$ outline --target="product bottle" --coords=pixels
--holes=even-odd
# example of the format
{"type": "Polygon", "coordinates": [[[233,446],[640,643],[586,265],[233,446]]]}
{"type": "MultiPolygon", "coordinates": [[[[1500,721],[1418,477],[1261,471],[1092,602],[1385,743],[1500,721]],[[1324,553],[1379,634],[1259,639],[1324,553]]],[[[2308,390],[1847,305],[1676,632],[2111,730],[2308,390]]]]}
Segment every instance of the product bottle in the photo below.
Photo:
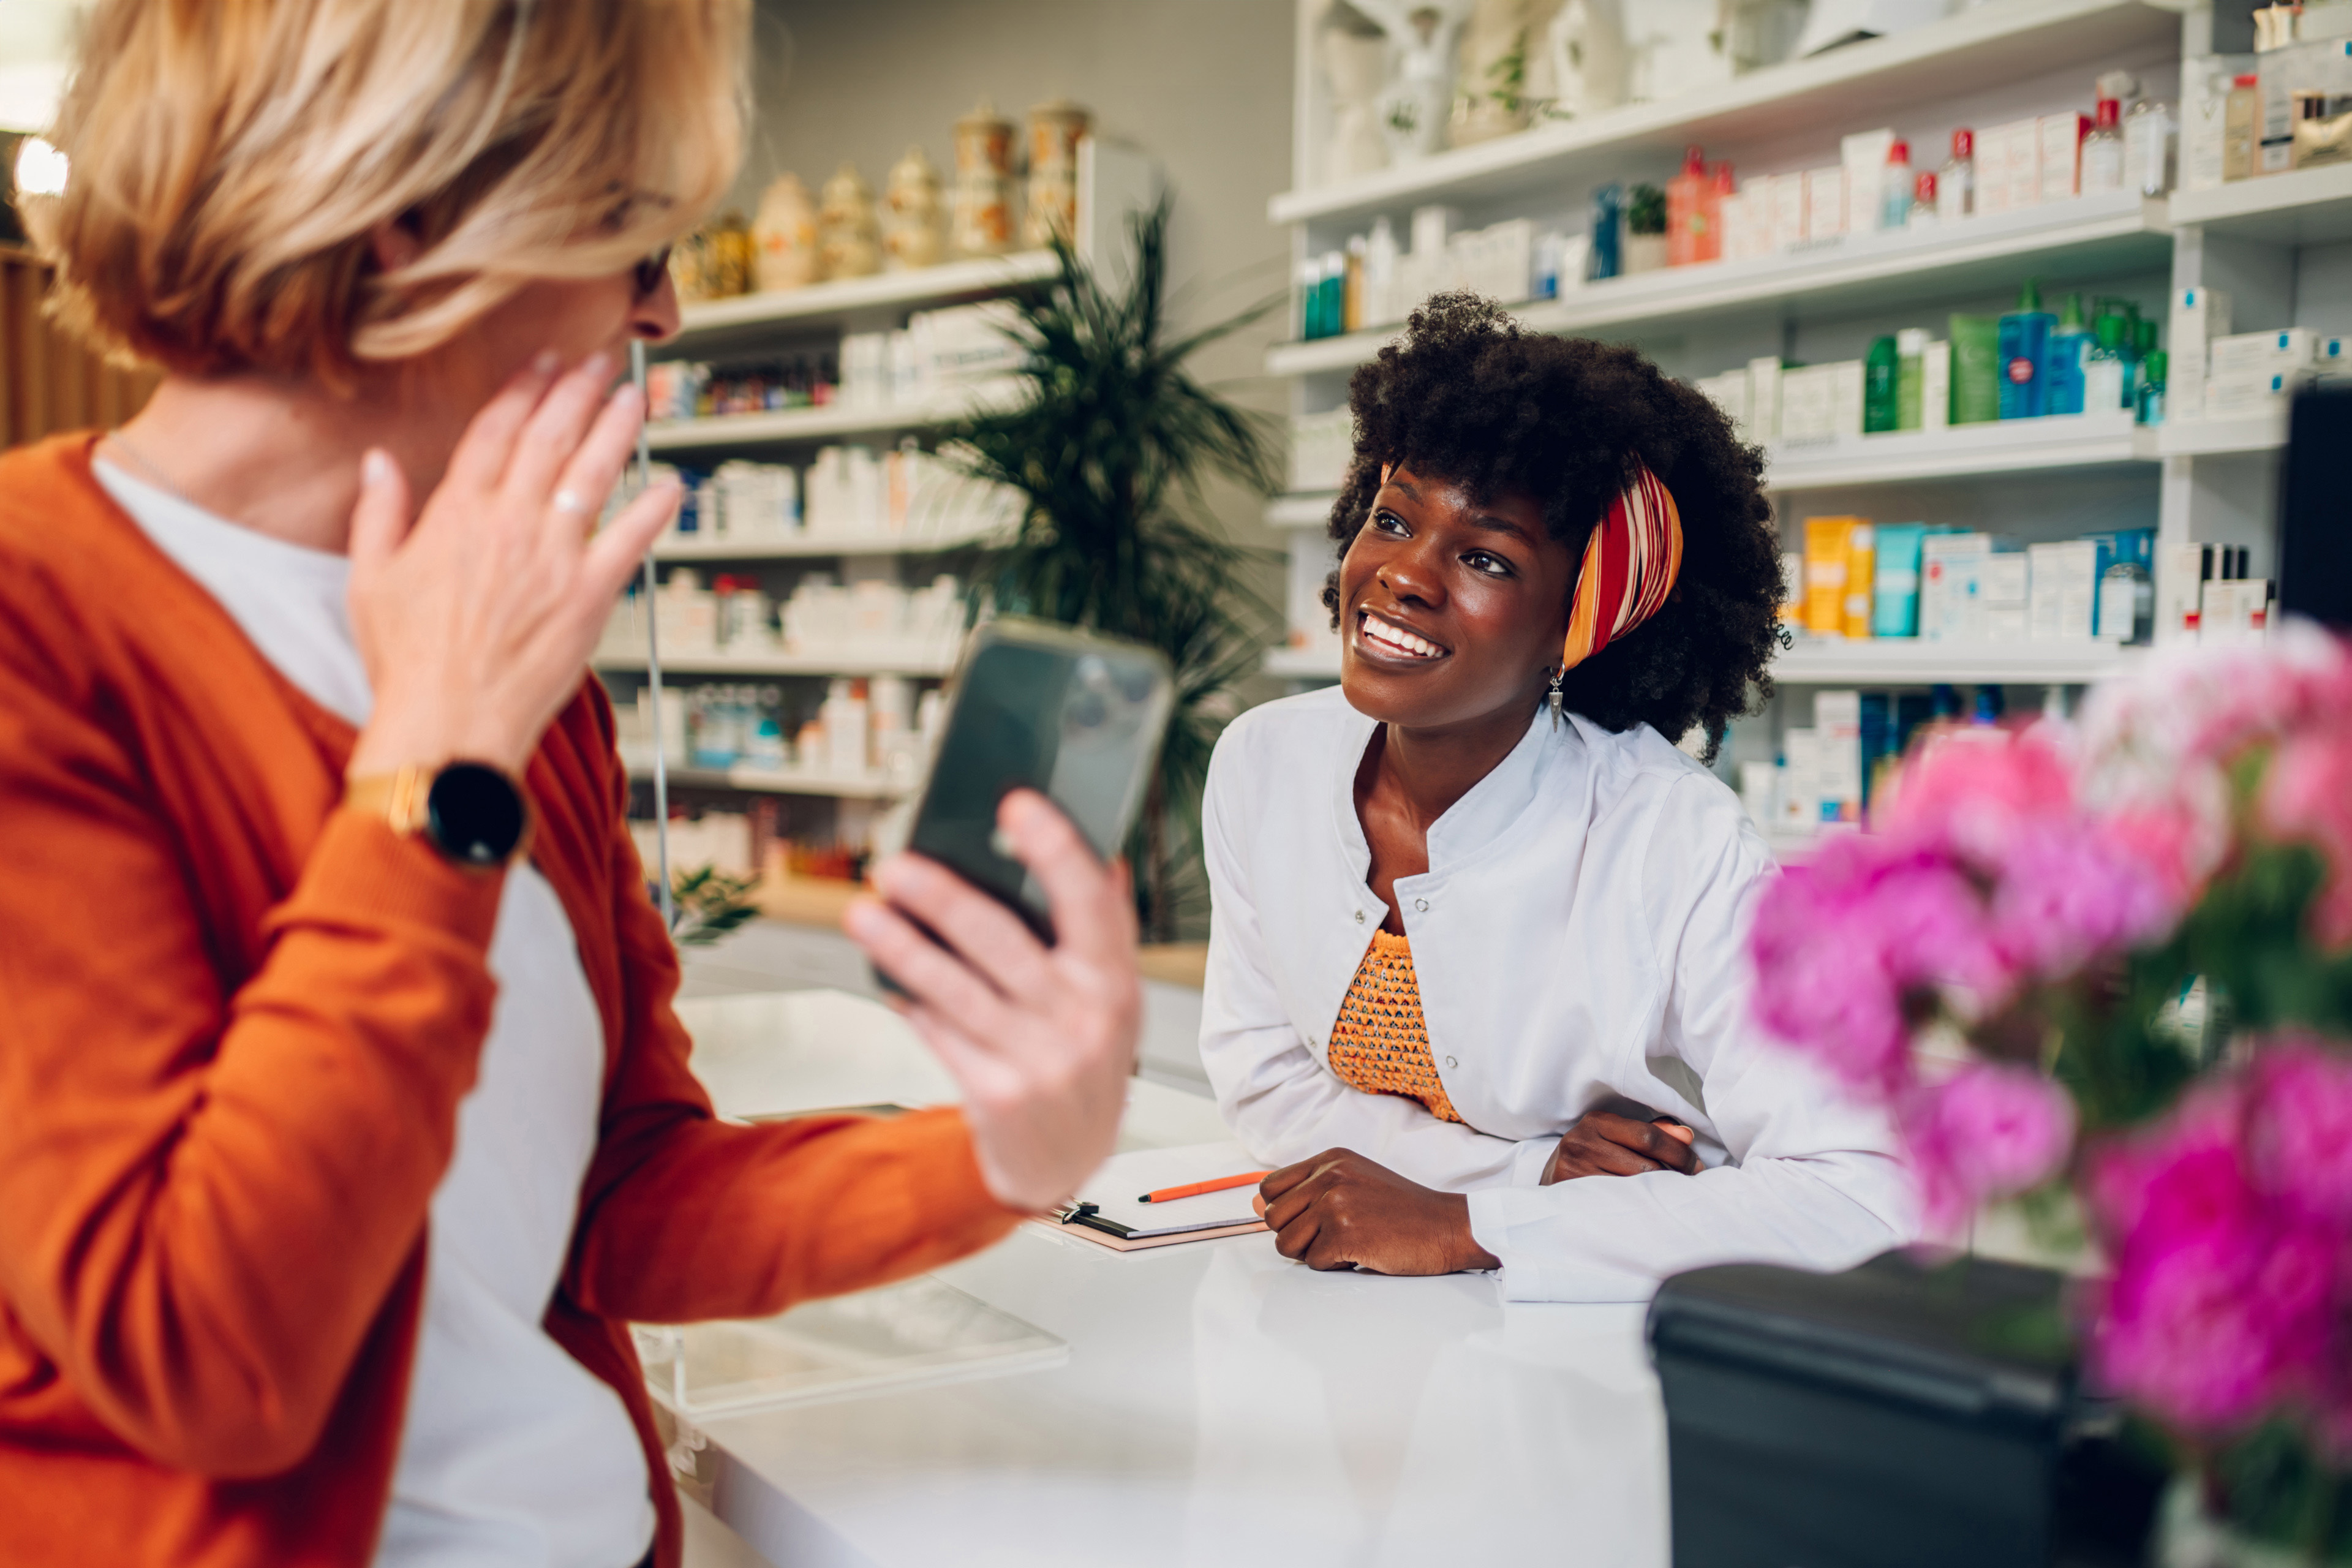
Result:
{"type": "Polygon", "coordinates": [[[1735,197],[1737,189],[1733,165],[1726,160],[1710,165],[1702,211],[1705,227],[1700,245],[1701,261],[1723,259],[1725,235],[1722,214],[1725,202],[1735,197]]]}
{"type": "Polygon", "coordinates": [[[1319,260],[1311,259],[1299,264],[1297,289],[1298,297],[1298,335],[1300,341],[1313,341],[1327,335],[1322,318],[1322,297],[1320,289],[1321,265],[1319,260]]]}
{"type": "Polygon", "coordinates": [[[2041,416],[2044,412],[2045,369],[2050,339],[2056,319],[2042,310],[2037,279],[2029,279],[2021,289],[2019,309],[2000,318],[1998,345],[2000,368],[2000,416],[2004,419],[2041,416]]]}
{"type": "Polygon", "coordinates": [[[1338,335],[1345,331],[1345,298],[1349,270],[1344,251],[1333,250],[1324,254],[1319,287],[1322,298],[1321,315],[1326,335],[1338,335]]]}
{"type": "Polygon", "coordinates": [[[2128,374],[2124,346],[2128,330],[2127,317],[2111,312],[2098,318],[2095,343],[2085,356],[2084,366],[2084,396],[2085,408],[2095,413],[2112,411],[2124,406],[2128,374]]]}
{"type": "Polygon", "coordinates": [[[2134,646],[2146,646],[2152,640],[2154,603],[2153,579],[2147,565],[2136,559],[2118,559],[2107,567],[2099,583],[2097,606],[2097,635],[2100,638],[2134,646]]]}
{"type": "Polygon", "coordinates": [[[1589,279],[1599,280],[1619,278],[1622,270],[1622,219],[1625,191],[1622,184],[1612,183],[1599,187],[1593,192],[1589,255],[1589,279]]]}
{"type": "Polygon", "coordinates": [[[1907,226],[1914,199],[1915,185],[1907,142],[1898,138],[1891,143],[1881,184],[1882,196],[1881,230],[1898,230],[1907,226]]]}
{"type": "Polygon", "coordinates": [[[2159,100],[2144,98],[2133,105],[2124,122],[2126,185],[2145,195],[2163,195],[2172,188],[2176,125],[2171,105],[2159,100]]]}
{"type": "Polygon", "coordinates": [[[1706,226],[1704,212],[1706,186],[1705,158],[1700,146],[1687,147],[1684,167],[1666,184],[1666,218],[1667,264],[1672,267],[1691,265],[1704,258],[1701,252],[1706,226]]]}
{"type": "Polygon", "coordinates": [[[1399,250],[1391,221],[1385,215],[1376,217],[1366,243],[1364,264],[1363,308],[1366,326],[1384,325],[1396,319],[1398,312],[1394,291],[1399,250]]]}
{"type": "Polygon", "coordinates": [[[1352,332],[1366,325],[1363,311],[1363,289],[1367,243],[1364,236],[1351,236],[1347,243],[1342,299],[1341,331],[1352,332]]]}
{"type": "Polygon", "coordinates": [[[2129,358],[2131,375],[2123,407],[2137,411],[2148,371],[2148,364],[2156,351],[2158,330],[2156,323],[2138,318],[2136,304],[2130,307],[2129,358]]]}
{"type": "Polygon", "coordinates": [[[2147,426],[2159,426],[2165,423],[2165,418],[2168,355],[2160,351],[2149,353],[2144,360],[2137,417],[2137,423],[2147,426]]]}
{"type": "Polygon", "coordinates": [[[2079,293],[2068,295],[2052,335],[2046,360],[2043,412],[2048,415],[2079,414],[2084,411],[2084,360],[2092,340],[2083,316],[2083,298],[2079,293]]]}
{"type": "Polygon", "coordinates": [[[2252,73],[2235,76],[2225,103],[2221,177],[2228,183],[2251,178],[2255,172],[2256,154],[2261,140],[2263,115],[2259,76],[2252,73]]]}
{"type": "Polygon", "coordinates": [[[1864,360],[1864,429],[1866,434],[1892,431],[1898,428],[1898,399],[1899,355],[1895,338],[1883,335],[1874,342],[1864,360]]]}
{"type": "Polygon", "coordinates": [[[1909,226],[1915,228],[1924,227],[1937,222],[1940,216],[1937,174],[1932,171],[1920,171],[1914,177],[1914,195],[1909,216],[1909,226]]]}
{"type": "Polygon", "coordinates": [[[1897,359],[1895,428],[1914,431],[1922,427],[1925,383],[1925,360],[1928,339],[1925,329],[1900,330],[1895,339],[1897,359]]]}
{"type": "Polygon", "coordinates": [[[1966,128],[1953,132],[1951,156],[1940,173],[1937,186],[1938,216],[1948,221],[1972,215],[1974,208],[1974,184],[1973,132],[1966,128]]]}
{"type": "Polygon", "coordinates": [[[1999,318],[1955,314],[1948,319],[1951,360],[1948,422],[1954,426],[1995,421],[2000,416],[2000,387],[2004,383],[1998,350],[1999,318]]]}
{"type": "Polygon", "coordinates": [[[2081,150],[2082,163],[2081,190],[2085,194],[2124,189],[2126,155],[2121,122],[2120,104],[2115,99],[2104,98],[2097,100],[2095,127],[2084,139],[2081,150]]]}

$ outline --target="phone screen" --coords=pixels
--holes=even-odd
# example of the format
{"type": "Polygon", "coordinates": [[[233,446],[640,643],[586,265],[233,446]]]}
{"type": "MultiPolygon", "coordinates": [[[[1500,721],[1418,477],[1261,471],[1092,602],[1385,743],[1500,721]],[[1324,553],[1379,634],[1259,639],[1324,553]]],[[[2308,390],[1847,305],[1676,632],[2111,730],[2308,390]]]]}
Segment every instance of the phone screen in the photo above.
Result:
{"type": "Polygon", "coordinates": [[[980,631],[958,677],[943,733],[910,833],[908,848],[941,862],[1015,910],[1043,940],[1053,940],[1046,900],[1024,868],[1007,855],[995,822],[999,804],[1014,788],[1034,788],[1057,804],[1101,858],[1118,855],[1135,821],[1174,700],[1166,659],[1150,647],[1009,618],[991,623],[980,631]]]}

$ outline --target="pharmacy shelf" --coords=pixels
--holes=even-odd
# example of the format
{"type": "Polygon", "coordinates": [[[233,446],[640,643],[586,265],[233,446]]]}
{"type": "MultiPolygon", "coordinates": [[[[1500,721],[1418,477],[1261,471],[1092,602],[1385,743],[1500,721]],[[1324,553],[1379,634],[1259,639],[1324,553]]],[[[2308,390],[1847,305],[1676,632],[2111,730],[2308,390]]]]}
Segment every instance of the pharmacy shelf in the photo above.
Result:
{"type": "Polygon", "coordinates": [[[666,536],[656,541],[652,555],[657,563],[731,562],[934,552],[965,548],[991,538],[991,530],[950,527],[910,534],[874,535],[803,534],[775,539],[726,535],[705,538],[693,534],[666,536]]]}
{"type": "Polygon", "coordinates": [[[2201,226],[2205,230],[2268,243],[2299,245],[2352,239],[2352,163],[2233,182],[2210,190],[2176,192],[2169,203],[2170,219],[2177,226],[2201,226]]]}
{"type": "Polygon", "coordinates": [[[1971,644],[1901,638],[1801,640],[1775,658],[1769,670],[1776,682],[1790,685],[1903,686],[1955,682],[2019,684],[2087,684],[2129,669],[2145,651],[2096,642],[1971,644]]]}
{"type": "Polygon", "coordinates": [[[850,436],[882,434],[933,428],[955,422],[978,411],[982,403],[967,394],[958,393],[909,403],[851,406],[841,405],[653,422],[646,426],[648,446],[654,451],[698,451],[830,440],[850,436]]]}
{"type": "Polygon", "coordinates": [[[1772,67],[1683,98],[1631,106],[1439,154],[1327,187],[1276,195],[1268,205],[1272,222],[1286,224],[1394,213],[1430,200],[1471,206],[1529,197],[1555,203],[1577,176],[1615,174],[1628,154],[1648,153],[1672,158],[1691,142],[1736,145],[1779,140],[1816,129],[1832,150],[1837,131],[1885,121],[1930,100],[2000,89],[2077,62],[2111,61],[2131,49],[2178,38],[2179,7],[2126,0],[1992,0],[1965,13],[1889,37],[1858,42],[1805,60],[1772,67]]]}
{"type": "MultiPolygon", "coordinates": [[[[1686,322],[1764,306],[1832,302],[1839,314],[1940,304],[1960,294],[2013,289],[2029,264],[2047,292],[2137,269],[2156,270],[2170,267],[2171,243],[2166,203],[2130,193],[2101,193],[2034,207],[1898,231],[1836,236],[1769,257],[1676,268],[1586,284],[1552,300],[1515,306],[1512,312],[1527,328],[1560,334],[1686,322]]],[[[1369,360],[1399,334],[1394,327],[1277,346],[1267,354],[1268,374],[1285,375],[1345,370],[1369,360]]]]}
{"type": "MultiPolygon", "coordinates": [[[[892,800],[911,794],[913,787],[877,774],[848,776],[801,769],[779,770],[756,768],[740,764],[724,769],[674,767],[666,770],[666,783],[674,787],[736,790],[751,793],[785,794],[856,799],[892,800]]],[[[648,780],[654,776],[650,766],[632,766],[629,771],[632,778],[648,780]]]]}
{"type": "Polygon", "coordinates": [[[1331,508],[1337,498],[1337,491],[1295,492],[1275,497],[1266,507],[1264,520],[1268,526],[1280,529],[1321,529],[1328,523],[1331,508]]]}
{"type": "Polygon", "coordinates": [[[2288,416],[2284,406],[2274,412],[2220,418],[2184,419],[2168,423],[2157,429],[2157,450],[2161,457],[2187,457],[2266,453],[2284,448],[2287,441],[2288,416]]]}
{"type": "Polygon", "coordinates": [[[1768,448],[1767,487],[1776,492],[1969,478],[2011,473],[2107,468],[2152,464],[2158,456],[2158,431],[2137,426],[2131,415],[2118,411],[2112,415],[2076,415],[1833,438],[1819,442],[1775,444],[1768,448]]]}
{"type": "MultiPolygon", "coordinates": [[[[793,676],[859,677],[887,674],[923,678],[943,678],[953,668],[954,654],[919,648],[879,647],[871,649],[814,655],[766,652],[737,654],[664,654],[661,662],[666,675],[753,678],[793,676]]],[[[647,668],[644,656],[599,653],[592,661],[594,669],[617,673],[640,672],[647,668]]]]}
{"type": "Polygon", "coordinates": [[[954,262],[922,269],[814,284],[789,291],[765,292],[687,304],[682,308],[680,333],[665,349],[701,350],[722,337],[763,333],[774,328],[856,330],[894,324],[908,311],[982,299],[1055,277],[1057,268],[1051,251],[1036,251],[954,262]]]}

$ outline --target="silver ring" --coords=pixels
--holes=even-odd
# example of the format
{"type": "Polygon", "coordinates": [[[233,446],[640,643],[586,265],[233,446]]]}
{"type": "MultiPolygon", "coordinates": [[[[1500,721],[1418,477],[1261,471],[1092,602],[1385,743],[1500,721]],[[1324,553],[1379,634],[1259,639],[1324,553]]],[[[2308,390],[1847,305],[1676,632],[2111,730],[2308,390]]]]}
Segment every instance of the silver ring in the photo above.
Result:
{"type": "Polygon", "coordinates": [[[568,513],[584,513],[588,509],[587,502],[573,490],[565,488],[557,489],[552,498],[552,504],[559,512],[568,513]]]}

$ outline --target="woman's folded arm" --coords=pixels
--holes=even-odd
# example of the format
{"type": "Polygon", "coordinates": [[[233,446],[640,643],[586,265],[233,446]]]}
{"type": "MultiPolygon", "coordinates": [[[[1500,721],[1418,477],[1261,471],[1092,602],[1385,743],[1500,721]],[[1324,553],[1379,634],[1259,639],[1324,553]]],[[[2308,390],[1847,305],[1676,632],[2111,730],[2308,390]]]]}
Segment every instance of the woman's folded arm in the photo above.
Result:
{"type": "MultiPolygon", "coordinates": [[[[494,995],[486,961],[501,879],[462,872],[369,816],[331,813],[292,886],[245,954],[215,927],[200,847],[183,846],[151,794],[152,763],[138,761],[91,713],[121,710],[18,622],[0,637],[0,991],[9,1016],[1,1047],[0,1288],[10,1323],[121,1440],[163,1463],[218,1477],[262,1476],[290,1467],[312,1448],[363,1339],[418,1244],[430,1199],[454,1149],[456,1108],[472,1082],[494,995]]],[[[256,811],[254,832],[269,833],[274,813],[256,811]]]]}

